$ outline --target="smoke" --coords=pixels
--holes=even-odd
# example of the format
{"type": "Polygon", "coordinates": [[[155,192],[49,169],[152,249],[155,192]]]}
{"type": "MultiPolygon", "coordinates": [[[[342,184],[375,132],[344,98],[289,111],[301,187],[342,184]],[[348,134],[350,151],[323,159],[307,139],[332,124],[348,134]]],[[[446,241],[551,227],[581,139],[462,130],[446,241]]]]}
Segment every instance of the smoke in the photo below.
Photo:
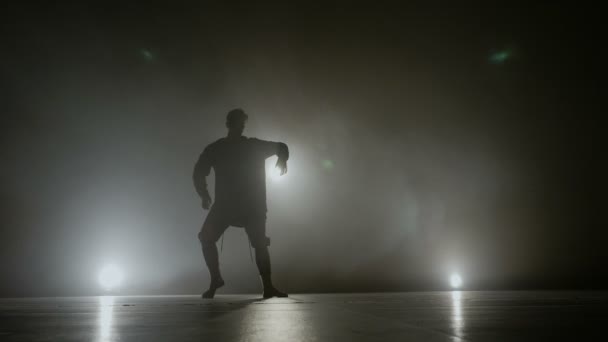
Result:
{"type": "MultiPolygon", "coordinates": [[[[13,25],[23,31],[1,70],[10,89],[3,126],[2,151],[7,160],[2,170],[3,240],[1,269],[8,279],[0,288],[1,295],[71,295],[100,293],[96,274],[106,262],[116,264],[125,270],[124,294],[198,293],[209,281],[196,235],[206,217],[191,182],[192,167],[206,145],[225,135],[225,113],[240,106],[251,116],[244,134],[290,145],[289,173],[281,180],[268,179],[268,222],[274,278],[288,291],[342,291],[444,288],[452,271],[461,273],[466,288],[515,287],[569,275],[586,276],[599,259],[585,248],[589,235],[582,233],[572,240],[572,227],[587,220],[572,194],[583,195],[572,180],[581,175],[563,166],[589,157],[560,153],[586,149],[588,141],[577,141],[567,149],[568,127],[555,116],[569,110],[546,85],[537,60],[508,60],[498,66],[487,61],[487,54],[496,47],[480,29],[467,24],[467,18],[378,12],[255,12],[260,18],[273,19],[265,26],[245,12],[151,11],[142,19],[125,9],[106,13],[87,6],[73,9],[81,17],[60,27],[45,18],[18,16],[13,25]],[[565,246],[574,246],[570,258],[557,251],[565,246]],[[548,117],[555,127],[543,137],[548,117]]],[[[230,228],[224,237],[221,263],[227,282],[226,291],[259,291],[256,273],[243,229],[230,228]]],[[[526,31],[514,34],[526,49],[526,31]]]]}

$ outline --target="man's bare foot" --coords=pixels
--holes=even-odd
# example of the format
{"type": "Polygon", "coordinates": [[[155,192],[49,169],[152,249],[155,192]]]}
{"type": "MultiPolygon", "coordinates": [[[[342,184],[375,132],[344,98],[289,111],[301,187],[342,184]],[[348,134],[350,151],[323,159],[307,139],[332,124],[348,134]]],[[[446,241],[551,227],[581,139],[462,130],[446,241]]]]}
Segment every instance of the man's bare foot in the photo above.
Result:
{"type": "Polygon", "coordinates": [[[276,297],[282,297],[280,298],[288,297],[288,294],[282,292],[278,290],[272,286],[273,287],[266,287],[264,288],[263,297],[267,299],[267,298],[276,297]]]}
{"type": "Polygon", "coordinates": [[[214,298],[215,292],[217,289],[222,287],[225,283],[223,279],[219,278],[220,279],[212,280],[209,289],[202,294],[202,298],[205,299],[210,299],[214,298]]]}

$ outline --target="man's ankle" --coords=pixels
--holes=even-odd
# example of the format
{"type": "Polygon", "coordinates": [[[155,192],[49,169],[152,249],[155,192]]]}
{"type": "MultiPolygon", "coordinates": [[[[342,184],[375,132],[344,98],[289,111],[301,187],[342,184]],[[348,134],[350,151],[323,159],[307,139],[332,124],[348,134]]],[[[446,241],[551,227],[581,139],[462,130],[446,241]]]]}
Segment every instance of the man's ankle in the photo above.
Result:
{"type": "Polygon", "coordinates": [[[263,274],[265,275],[260,275],[261,279],[262,279],[263,287],[266,288],[273,288],[273,286],[270,274],[263,274]]]}
{"type": "Polygon", "coordinates": [[[223,282],[223,279],[221,275],[212,275],[211,278],[211,284],[214,284],[223,282]]]}

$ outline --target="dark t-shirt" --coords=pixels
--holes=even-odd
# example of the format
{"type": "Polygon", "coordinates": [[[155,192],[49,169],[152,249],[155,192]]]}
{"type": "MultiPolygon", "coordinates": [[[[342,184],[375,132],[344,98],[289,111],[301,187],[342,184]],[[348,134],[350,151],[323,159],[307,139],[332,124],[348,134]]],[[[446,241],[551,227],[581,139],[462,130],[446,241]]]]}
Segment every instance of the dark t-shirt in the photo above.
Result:
{"type": "Polygon", "coordinates": [[[213,167],[215,174],[215,199],[212,210],[219,210],[232,216],[238,216],[254,214],[265,214],[267,210],[266,197],[266,190],[265,159],[273,155],[281,154],[283,147],[286,151],[286,144],[244,137],[236,138],[222,138],[207,146],[201,155],[195,167],[194,176],[195,185],[199,194],[206,189],[205,178],[213,167]]]}

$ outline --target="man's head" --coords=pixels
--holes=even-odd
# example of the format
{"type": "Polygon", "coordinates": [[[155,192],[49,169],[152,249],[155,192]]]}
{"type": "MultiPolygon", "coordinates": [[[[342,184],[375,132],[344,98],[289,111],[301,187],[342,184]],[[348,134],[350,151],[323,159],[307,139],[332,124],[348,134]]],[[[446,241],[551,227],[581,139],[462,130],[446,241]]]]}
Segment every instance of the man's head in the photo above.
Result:
{"type": "Polygon", "coordinates": [[[228,112],[226,119],[226,126],[229,130],[229,133],[241,135],[243,132],[248,116],[242,109],[238,108],[232,110],[228,112]]]}

